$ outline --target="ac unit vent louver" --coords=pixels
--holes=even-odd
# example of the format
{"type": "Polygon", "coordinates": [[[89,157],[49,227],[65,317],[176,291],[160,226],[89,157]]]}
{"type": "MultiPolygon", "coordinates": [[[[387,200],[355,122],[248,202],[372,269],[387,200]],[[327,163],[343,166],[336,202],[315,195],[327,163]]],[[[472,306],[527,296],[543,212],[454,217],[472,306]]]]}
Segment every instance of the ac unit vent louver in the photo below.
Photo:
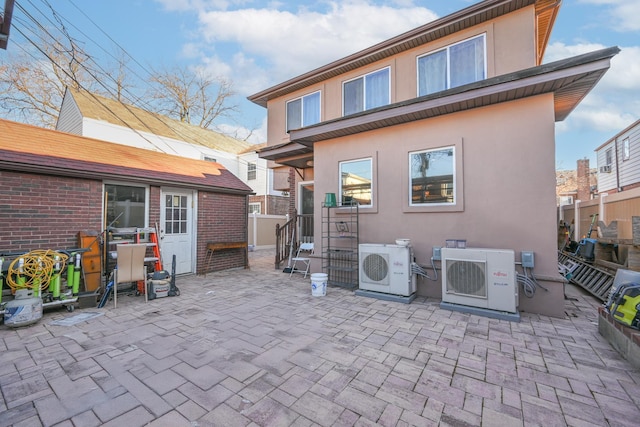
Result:
{"type": "Polygon", "coordinates": [[[469,261],[449,261],[447,264],[447,292],[462,294],[479,297],[487,298],[487,290],[485,276],[485,263],[469,261]]]}
{"type": "Polygon", "coordinates": [[[385,279],[388,275],[389,270],[387,261],[379,254],[368,254],[363,261],[362,270],[365,275],[370,279],[375,282],[379,282],[385,279]]]}

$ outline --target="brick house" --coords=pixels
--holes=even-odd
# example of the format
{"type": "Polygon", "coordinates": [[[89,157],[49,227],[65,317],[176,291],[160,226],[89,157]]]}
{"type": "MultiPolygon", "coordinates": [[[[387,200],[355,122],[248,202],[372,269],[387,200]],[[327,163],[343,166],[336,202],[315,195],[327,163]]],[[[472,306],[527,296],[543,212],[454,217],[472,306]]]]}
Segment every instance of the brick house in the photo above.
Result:
{"type": "MultiPolygon", "coordinates": [[[[252,192],[249,187],[218,163],[180,157],[74,135],[4,120],[0,120],[0,222],[0,253],[37,250],[78,248],[77,232],[88,230],[99,231],[116,219],[115,227],[147,227],[159,224],[164,265],[169,265],[173,254],[177,255],[177,273],[205,273],[206,242],[247,241],[247,198],[252,192]]],[[[244,266],[244,256],[239,250],[216,253],[210,267],[216,270],[244,266]]]]}

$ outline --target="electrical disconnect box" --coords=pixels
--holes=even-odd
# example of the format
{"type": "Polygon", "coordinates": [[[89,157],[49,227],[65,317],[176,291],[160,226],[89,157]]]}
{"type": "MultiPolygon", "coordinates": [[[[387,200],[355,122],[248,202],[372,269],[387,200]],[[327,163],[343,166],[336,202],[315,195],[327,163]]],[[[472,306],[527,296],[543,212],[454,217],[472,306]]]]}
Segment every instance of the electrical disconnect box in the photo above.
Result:
{"type": "Polygon", "coordinates": [[[522,267],[527,268],[534,268],[534,252],[530,251],[522,251],[521,254],[521,259],[522,267]]]}
{"type": "Polygon", "coordinates": [[[441,259],[441,247],[433,247],[433,252],[432,257],[434,261],[440,261],[441,259]]]}

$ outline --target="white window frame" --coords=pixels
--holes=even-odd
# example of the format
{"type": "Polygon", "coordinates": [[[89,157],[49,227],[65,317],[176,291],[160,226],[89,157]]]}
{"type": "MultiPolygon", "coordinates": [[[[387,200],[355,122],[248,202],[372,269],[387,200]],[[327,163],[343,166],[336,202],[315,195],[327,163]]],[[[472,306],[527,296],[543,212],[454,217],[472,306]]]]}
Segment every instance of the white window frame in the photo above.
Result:
{"type": "Polygon", "coordinates": [[[614,148],[610,147],[605,150],[605,165],[607,166],[611,166],[613,163],[613,149],[614,148]]]}
{"type": "MultiPolygon", "coordinates": [[[[345,116],[345,85],[351,82],[362,79],[363,81],[363,97],[362,101],[363,109],[355,112],[349,113],[349,115],[358,113],[369,110],[366,106],[367,102],[366,95],[367,76],[375,74],[384,70],[386,70],[388,75],[388,82],[387,95],[388,101],[385,105],[389,105],[391,102],[391,66],[387,66],[381,68],[359,76],[342,82],[342,115],[345,116]]],[[[377,108],[384,105],[368,108],[370,109],[377,108]]]]}
{"type": "Polygon", "coordinates": [[[248,162],[247,165],[247,180],[249,181],[258,179],[257,178],[257,164],[254,162],[248,162]]]}
{"type": "Polygon", "coordinates": [[[420,59],[438,52],[445,51],[447,52],[447,78],[445,90],[451,89],[451,77],[450,54],[451,47],[464,43],[477,38],[482,38],[483,42],[483,52],[484,56],[483,61],[483,70],[484,78],[476,81],[486,80],[487,76],[487,46],[486,39],[487,41],[486,32],[478,35],[470,37],[460,41],[421,55],[416,58],[416,92],[418,97],[429,95],[436,92],[420,94],[420,59]]]}
{"type": "Polygon", "coordinates": [[[630,141],[629,137],[627,137],[623,139],[623,143],[622,147],[623,155],[622,157],[623,161],[631,159],[630,158],[630,141]]]}
{"type": "Polygon", "coordinates": [[[352,164],[358,162],[369,161],[370,186],[370,197],[371,199],[369,204],[359,204],[359,208],[372,208],[374,205],[374,176],[373,163],[374,161],[372,157],[364,157],[366,158],[352,159],[353,160],[340,161],[338,167],[339,199],[339,203],[341,206],[344,202],[342,171],[344,165],[352,164]]]}
{"type": "Polygon", "coordinates": [[[251,202],[253,203],[249,203],[248,206],[249,214],[261,214],[261,203],[257,202],[251,202]],[[252,210],[252,208],[254,208],[257,207],[257,212],[256,210],[252,210]]]}
{"type": "Polygon", "coordinates": [[[455,146],[445,146],[436,148],[413,151],[408,153],[408,172],[409,170],[408,179],[408,202],[410,207],[423,207],[428,206],[432,207],[445,206],[455,206],[457,202],[456,181],[456,157],[457,155],[455,146]],[[413,156],[425,153],[429,153],[442,151],[446,151],[451,149],[452,153],[452,187],[446,191],[452,196],[452,202],[428,203],[430,202],[414,203],[412,199],[413,194],[412,189],[413,184],[412,169],[412,164],[413,156]]]}
{"type": "MultiPolygon", "coordinates": [[[[108,207],[104,205],[106,187],[110,185],[127,187],[144,188],[144,223],[143,227],[149,227],[150,197],[150,189],[148,185],[142,185],[138,183],[125,182],[121,181],[104,181],[102,186],[103,202],[103,212],[108,207]]],[[[103,229],[110,225],[108,219],[106,224],[103,224],[103,229]]],[[[112,227],[118,227],[118,223],[113,223],[115,224],[111,224],[112,227]]],[[[103,214],[103,220],[107,217],[103,214]]],[[[121,224],[120,227],[124,227],[121,224]]]]}
{"type": "Polygon", "coordinates": [[[295,129],[301,128],[322,122],[322,100],[321,89],[310,93],[290,100],[286,102],[285,109],[286,118],[285,119],[285,123],[286,131],[288,132],[295,129]],[[318,94],[318,121],[313,123],[304,123],[304,99],[312,96],[318,94]],[[300,102],[300,113],[301,123],[300,127],[291,127],[289,124],[289,104],[299,100],[300,102]]]}

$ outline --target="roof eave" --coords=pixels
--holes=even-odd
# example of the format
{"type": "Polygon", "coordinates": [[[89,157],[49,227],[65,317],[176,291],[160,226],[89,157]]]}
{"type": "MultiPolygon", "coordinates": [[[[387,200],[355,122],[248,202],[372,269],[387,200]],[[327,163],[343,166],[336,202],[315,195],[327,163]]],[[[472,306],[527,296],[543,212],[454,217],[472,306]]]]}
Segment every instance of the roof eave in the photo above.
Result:
{"type": "Polygon", "coordinates": [[[553,92],[555,96],[555,107],[556,121],[561,121],[570,113],[589,92],[609,68],[611,58],[620,51],[616,46],[588,54],[481,81],[433,95],[417,98],[349,116],[336,119],[290,132],[291,141],[297,143],[310,146],[315,142],[442,115],[545,93],[553,92]]]}
{"type": "Polygon", "coordinates": [[[473,5],[433,21],[370,47],[288,80],[250,96],[246,99],[266,108],[268,100],[275,98],[357,68],[415,47],[425,44],[467,28],[534,4],[537,0],[487,0],[473,5]]]}

